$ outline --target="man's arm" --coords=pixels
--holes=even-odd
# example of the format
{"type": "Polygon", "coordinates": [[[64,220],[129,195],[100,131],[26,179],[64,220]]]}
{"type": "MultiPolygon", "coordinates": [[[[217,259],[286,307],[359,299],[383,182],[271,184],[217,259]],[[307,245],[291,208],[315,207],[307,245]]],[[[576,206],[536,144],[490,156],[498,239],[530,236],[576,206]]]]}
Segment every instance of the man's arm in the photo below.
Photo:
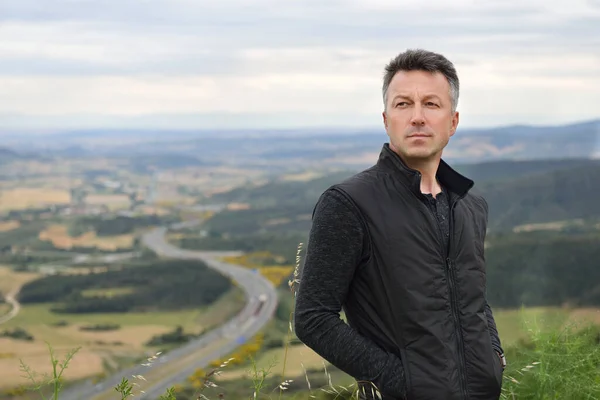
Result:
{"type": "Polygon", "coordinates": [[[360,263],[363,256],[365,234],[361,221],[355,213],[355,207],[340,193],[331,188],[321,196],[313,214],[313,221],[308,242],[304,266],[300,278],[295,307],[295,332],[300,340],[333,365],[360,381],[368,381],[374,383],[380,393],[402,399],[405,395],[404,372],[400,358],[385,351],[368,338],[364,337],[340,319],[340,313],[356,269],[360,263]]]}

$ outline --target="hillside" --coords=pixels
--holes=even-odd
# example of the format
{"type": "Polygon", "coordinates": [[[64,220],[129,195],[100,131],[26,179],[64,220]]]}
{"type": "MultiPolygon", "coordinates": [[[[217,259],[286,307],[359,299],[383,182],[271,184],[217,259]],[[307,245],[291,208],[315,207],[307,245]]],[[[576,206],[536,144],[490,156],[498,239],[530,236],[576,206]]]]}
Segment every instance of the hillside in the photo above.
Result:
{"type": "Polygon", "coordinates": [[[597,263],[600,258],[600,231],[583,234],[555,233],[511,234],[507,236],[492,236],[488,238],[488,248],[486,252],[487,267],[488,299],[493,306],[503,308],[513,308],[523,306],[561,306],[565,305],[578,306],[600,306],[600,270],[597,263]]]}
{"type": "Polygon", "coordinates": [[[21,156],[17,153],[9,149],[4,147],[0,147],[0,165],[12,162],[16,160],[21,159],[21,156]]]}
{"type": "Polygon", "coordinates": [[[473,164],[460,164],[453,166],[457,171],[474,180],[477,186],[492,181],[504,180],[508,181],[528,175],[538,173],[543,174],[551,171],[562,170],[576,167],[595,166],[600,165],[600,160],[581,158],[564,158],[566,159],[518,160],[502,160],[485,162],[473,164]]]}
{"type": "Polygon", "coordinates": [[[489,207],[489,230],[509,230],[518,225],[564,220],[579,218],[586,219],[600,216],[600,209],[597,204],[600,197],[600,162],[595,164],[535,173],[500,182],[483,182],[476,191],[482,193],[488,201],[489,207]]]}
{"type": "MultiPolygon", "coordinates": [[[[600,181],[600,160],[566,159],[560,160],[519,161],[502,161],[458,166],[457,169],[476,181],[474,192],[484,195],[489,204],[490,210],[489,226],[492,231],[509,230],[519,225],[578,218],[600,217],[600,210],[597,206],[600,190],[596,183],[600,181]]],[[[215,196],[211,201],[247,203],[252,207],[248,210],[228,211],[217,214],[206,226],[213,231],[235,235],[263,232],[307,232],[310,227],[310,214],[319,196],[326,188],[352,174],[352,172],[341,172],[305,182],[289,182],[275,181],[255,188],[241,188],[215,196]]]]}

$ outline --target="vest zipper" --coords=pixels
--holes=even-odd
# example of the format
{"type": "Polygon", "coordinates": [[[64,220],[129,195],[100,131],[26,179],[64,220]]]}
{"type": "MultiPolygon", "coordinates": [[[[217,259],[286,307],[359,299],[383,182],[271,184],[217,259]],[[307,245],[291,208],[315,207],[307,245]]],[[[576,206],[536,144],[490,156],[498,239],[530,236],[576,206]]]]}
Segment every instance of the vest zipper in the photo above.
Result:
{"type": "Polygon", "coordinates": [[[452,261],[450,257],[452,233],[453,227],[453,210],[456,203],[462,196],[450,204],[449,211],[449,232],[448,245],[445,250],[443,246],[444,241],[443,237],[443,233],[436,215],[428,206],[426,206],[433,218],[438,232],[443,255],[445,256],[445,267],[446,276],[449,286],[451,309],[459,356],[459,360],[458,364],[461,389],[465,400],[469,399],[467,388],[465,368],[466,362],[464,351],[464,341],[462,335],[459,316],[460,313],[456,296],[455,271],[452,267],[452,261]]]}

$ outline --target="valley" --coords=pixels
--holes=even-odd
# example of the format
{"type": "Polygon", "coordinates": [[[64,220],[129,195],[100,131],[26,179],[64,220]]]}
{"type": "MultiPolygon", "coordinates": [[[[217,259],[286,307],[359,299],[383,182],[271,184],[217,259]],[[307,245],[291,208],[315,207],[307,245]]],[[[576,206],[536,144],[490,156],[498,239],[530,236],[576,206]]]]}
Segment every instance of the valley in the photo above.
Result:
{"type": "MultiPolygon", "coordinates": [[[[20,370],[20,359],[40,374],[51,372],[47,341],[60,358],[75,347],[82,346],[65,371],[66,388],[85,381],[97,384],[121,370],[134,367],[158,352],[167,355],[229,320],[243,309],[245,301],[242,289],[198,260],[179,260],[155,253],[141,239],[156,228],[181,224],[167,233],[167,242],[183,251],[236,252],[219,256],[215,262],[237,265],[266,278],[277,289],[278,304],[272,319],[254,335],[235,345],[227,356],[214,358],[207,368],[192,370],[175,384],[178,399],[194,399],[207,373],[233,357],[215,380],[220,388],[205,388],[207,397],[216,399],[220,390],[230,398],[246,397],[255,372],[249,357],[256,361],[255,368],[271,371],[266,382],[276,388],[285,379],[295,380],[282,398],[307,395],[307,378],[315,391],[324,397],[331,376],[335,385],[351,385],[353,380],[299,342],[289,328],[294,298],[287,284],[302,263],[313,207],[323,190],[376,161],[383,138],[374,134],[333,134],[279,137],[266,135],[253,138],[187,136],[167,142],[151,137],[121,146],[102,136],[73,135],[71,142],[35,153],[35,144],[26,155],[14,156],[23,147],[13,140],[14,149],[3,153],[0,181],[0,323],[0,400],[38,400],[39,395],[22,388],[28,384],[20,370]],[[99,149],[92,154],[87,148],[93,142],[99,149]]],[[[523,353],[532,340],[532,332],[552,332],[572,326],[600,325],[600,256],[599,161],[592,152],[596,124],[580,124],[569,127],[556,127],[542,151],[530,150],[543,132],[537,129],[511,128],[468,133],[448,155],[457,169],[477,182],[473,189],[487,198],[490,210],[486,250],[488,294],[505,348],[518,365],[532,355],[523,353]],[[565,134],[585,138],[587,146],[571,146],[561,156],[560,149],[567,141],[565,134]],[[474,146],[471,152],[460,151],[466,145],[474,146]]],[[[208,350],[193,355],[199,358],[213,354],[208,350]]],[[[147,378],[161,376],[157,368],[147,378]]]]}

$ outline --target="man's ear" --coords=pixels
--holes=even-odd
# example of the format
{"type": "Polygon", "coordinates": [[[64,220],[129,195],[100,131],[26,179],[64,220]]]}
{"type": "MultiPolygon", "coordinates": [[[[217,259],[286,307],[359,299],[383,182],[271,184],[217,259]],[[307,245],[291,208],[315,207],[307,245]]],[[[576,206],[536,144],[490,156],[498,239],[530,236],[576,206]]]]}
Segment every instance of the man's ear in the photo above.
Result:
{"type": "Polygon", "coordinates": [[[387,117],[385,109],[382,113],[383,121],[385,129],[387,130],[388,126],[387,119],[387,117]]]}
{"type": "Polygon", "coordinates": [[[451,123],[450,136],[453,136],[455,133],[456,132],[459,121],[459,113],[458,111],[454,113],[451,123]]]}

